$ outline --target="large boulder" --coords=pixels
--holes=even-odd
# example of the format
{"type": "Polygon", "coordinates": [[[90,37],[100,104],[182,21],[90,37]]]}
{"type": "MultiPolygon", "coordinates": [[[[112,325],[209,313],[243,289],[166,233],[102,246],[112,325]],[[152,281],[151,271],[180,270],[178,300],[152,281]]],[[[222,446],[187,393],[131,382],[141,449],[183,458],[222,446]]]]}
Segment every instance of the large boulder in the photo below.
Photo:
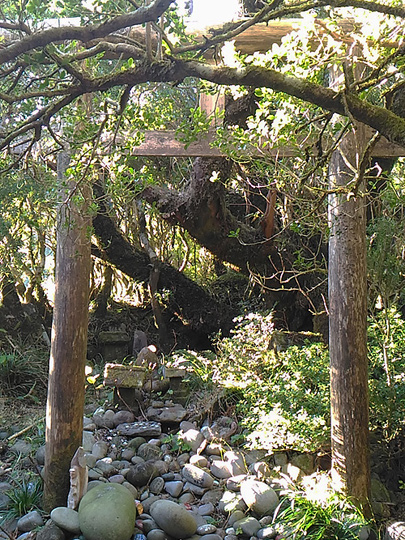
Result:
{"type": "Polygon", "coordinates": [[[152,504],[150,511],[151,516],[162,530],[175,539],[183,539],[191,537],[197,531],[197,522],[195,517],[183,507],[169,500],[159,500],[152,504]]]}
{"type": "Polygon", "coordinates": [[[81,500],[78,511],[80,528],[86,540],[129,540],[134,533],[136,514],[136,509],[135,502],[131,494],[127,488],[119,484],[108,483],[96,487],[87,492],[81,500]]]}

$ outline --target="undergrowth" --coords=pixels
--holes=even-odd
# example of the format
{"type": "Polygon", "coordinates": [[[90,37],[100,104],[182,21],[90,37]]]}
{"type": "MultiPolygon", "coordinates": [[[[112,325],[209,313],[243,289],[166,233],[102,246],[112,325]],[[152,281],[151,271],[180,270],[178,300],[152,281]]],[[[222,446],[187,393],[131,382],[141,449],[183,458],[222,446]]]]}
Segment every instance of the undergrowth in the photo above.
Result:
{"type": "MultiPolygon", "coordinates": [[[[216,355],[212,352],[177,351],[170,361],[174,364],[188,369],[194,386],[216,384],[226,388],[233,397],[236,412],[248,446],[271,450],[287,448],[302,451],[315,451],[329,444],[330,432],[329,365],[328,347],[322,342],[312,343],[308,341],[302,346],[292,345],[283,350],[278,350],[271,313],[251,313],[236,319],[236,325],[230,337],[218,339],[216,355]]],[[[405,323],[396,310],[392,309],[388,314],[390,323],[390,341],[383,347],[385,337],[383,323],[387,324],[387,313],[369,322],[370,387],[370,429],[384,430],[384,435],[387,440],[394,438],[403,429],[405,413],[405,323]]]]}

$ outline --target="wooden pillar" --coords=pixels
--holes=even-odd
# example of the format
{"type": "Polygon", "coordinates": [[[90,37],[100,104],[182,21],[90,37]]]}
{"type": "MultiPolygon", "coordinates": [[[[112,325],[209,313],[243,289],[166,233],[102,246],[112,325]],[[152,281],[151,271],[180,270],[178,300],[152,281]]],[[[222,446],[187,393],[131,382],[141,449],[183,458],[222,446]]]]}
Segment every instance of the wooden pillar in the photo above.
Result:
{"type": "Polygon", "coordinates": [[[56,267],[55,276],[55,300],[53,318],[46,419],[46,448],[45,467],[44,508],[48,511],[57,506],[66,506],[69,487],[69,469],[71,460],[78,447],[82,444],[83,414],[85,386],[85,364],[87,345],[90,261],[91,263],[89,230],[91,223],[87,215],[88,194],[89,188],[85,185],[78,186],[73,182],[68,181],[65,174],[69,164],[69,153],[61,152],[58,157],[58,177],[62,190],[63,201],[58,210],[56,267]]]}
{"type": "Polygon", "coordinates": [[[361,183],[357,192],[351,195],[360,158],[365,145],[364,126],[360,125],[345,137],[332,156],[329,167],[329,189],[335,191],[329,198],[329,222],[330,226],[329,257],[330,362],[331,372],[331,431],[332,453],[332,477],[336,487],[354,499],[367,510],[370,493],[369,446],[368,433],[368,377],[367,344],[366,230],[365,199],[361,183]]]}

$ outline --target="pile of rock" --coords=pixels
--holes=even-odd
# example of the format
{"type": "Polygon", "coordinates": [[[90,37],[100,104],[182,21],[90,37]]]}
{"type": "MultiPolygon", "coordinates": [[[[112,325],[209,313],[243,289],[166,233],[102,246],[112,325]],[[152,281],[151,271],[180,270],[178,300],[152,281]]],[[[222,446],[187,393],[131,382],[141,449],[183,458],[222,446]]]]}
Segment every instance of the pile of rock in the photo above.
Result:
{"type": "MultiPolygon", "coordinates": [[[[162,423],[155,420],[136,421],[129,411],[99,411],[84,420],[83,444],[88,471],[88,489],[77,510],[61,507],[54,509],[48,522],[37,534],[37,540],[59,540],[67,537],[91,540],[165,540],[190,538],[194,540],[235,540],[239,538],[275,538],[278,531],[271,525],[273,512],[279,503],[277,476],[263,459],[266,453],[256,451],[248,453],[232,450],[228,443],[237,426],[230,418],[222,417],[210,425],[205,425],[200,429],[193,423],[181,421],[177,435],[162,434],[162,423]]],[[[181,406],[156,402],[151,405],[148,416],[163,419],[163,427],[182,417],[181,406]]],[[[19,532],[28,530],[30,526],[25,515],[18,523],[19,532]]],[[[44,452],[39,451],[36,456],[41,465],[44,452]]],[[[34,528],[42,524],[37,520],[32,520],[34,528]]],[[[31,512],[28,521],[37,514],[31,512]]]]}
{"type": "MultiPolygon", "coordinates": [[[[174,435],[164,434],[166,420],[172,426],[174,415],[179,419],[181,408],[171,403],[153,403],[148,417],[159,418],[164,421],[150,420],[136,421],[130,411],[99,411],[84,420],[83,446],[88,470],[88,489],[77,510],[61,507],[54,509],[45,525],[40,514],[34,511],[20,519],[17,524],[19,533],[43,526],[36,534],[37,540],[83,539],[88,540],[161,540],[183,539],[202,540],[275,539],[281,532],[272,516],[280,503],[280,492],[288,482],[298,481],[315,470],[312,456],[296,456],[296,464],[287,462],[287,454],[281,453],[268,457],[264,451],[242,452],[231,448],[229,440],[236,428],[231,418],[223,417],[200,428],[194,423],[182,421],[174,435]]],[[[37,452],[38,463],[43,465],[43,449],[37,452]]],[[[20,533],[19,540],[27,537],[20,533]]]]}

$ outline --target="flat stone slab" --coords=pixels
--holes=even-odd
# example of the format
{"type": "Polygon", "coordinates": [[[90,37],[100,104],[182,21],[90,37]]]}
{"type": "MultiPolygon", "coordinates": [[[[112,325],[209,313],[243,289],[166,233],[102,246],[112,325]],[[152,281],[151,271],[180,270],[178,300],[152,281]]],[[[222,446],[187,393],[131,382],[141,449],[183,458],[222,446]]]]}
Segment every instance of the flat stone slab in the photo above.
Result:
{"type": "Polygon", "coordinates": [[[170,379],[171,378],[184,378],[186,374],[186,370],[185,369],[173,368],[169,368],[164,366],[163,369],[163,376],[170,379]]]}
{"type": "Polygon", "coordinates": [[[117,432],[121,435],[130,437],[143,436],[153,437],[160,436],[162,431],[160,423],[155,421],[137,421],[139,422],[125,423],[121,424],[117,426],[117,432]]]}
{"type": "Polygon", "coordinates": [[[124,332],[116,331],[104,331],[99,333],[98,338],[99,344],[111,344],[124,343],[128,343],[130,338],[128,334],[124,332]]]}
{"type": "Polygon", "coordinates": [[[104,386],[110,386],[128,388],[142,388],[145,377],[145,369],[139,366],[128,366],[120,364],[110,363],[106,363],[104,371],[104,386]]]}

